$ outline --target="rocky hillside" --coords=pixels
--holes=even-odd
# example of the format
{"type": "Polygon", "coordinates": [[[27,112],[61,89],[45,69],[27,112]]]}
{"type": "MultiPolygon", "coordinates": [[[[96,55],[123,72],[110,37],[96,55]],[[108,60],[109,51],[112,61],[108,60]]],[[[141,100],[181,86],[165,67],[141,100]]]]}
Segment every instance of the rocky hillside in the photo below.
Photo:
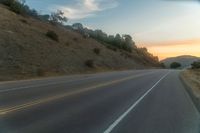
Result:
{"type": "Polygon", "coordinates": [[[9,8],[5,6],[0,4],[0,80],[9,80],[26,78],[42,76],[49,76],[79,73],[94,72],[99,71],[112,70],[131,69],[144,68],[155,67],[159,66],[159,62],[150,54],[146,51],[139,50],[135,50],[131,53],[126,51],[120,50],[116,50],[110,49],[104,45],[91,38],[85,38],[80,34],[76,32],[69,30],[62,26],[55,26],[46,22],[41,21],[28,16],[24,17],[9,10],[9,8]],[[53,31],[58,37],[60,41],[56,41],[46,35],[48,31],[53,31]]]}
{"type": "Polygon", "coordinates": [[[180,63],[182,68],[186,68],[190,67],[193,62],[199,60],[200,60],[200,57],[198,57],[187,55],[182,55],[184,56],[173,57],[165,59],[160,62],[162,62],[166,65],[165,66],[169,68],[171,63],[173,62],[177,62],[180,63]]]}

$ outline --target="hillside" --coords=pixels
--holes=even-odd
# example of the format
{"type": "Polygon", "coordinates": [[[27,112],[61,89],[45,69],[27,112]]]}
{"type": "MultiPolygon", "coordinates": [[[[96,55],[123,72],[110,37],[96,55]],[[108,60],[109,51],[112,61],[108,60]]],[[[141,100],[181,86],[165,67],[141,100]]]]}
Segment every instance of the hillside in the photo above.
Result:
{"type": "Polygon", "coordinates": [[[30,17],[25,17],[17,14],[11,11],[5,6],[0,4],[0,63],[0,80],[8,80],[28,78],[36,77],[41,76],[51,76],[69,74],[82,73],[102,71],[111,70],[116,70],[144,68],[159,66],[159,62],[150,54],[146,51],[135,49],[132,53],[122,50],[113,50],[108,48],[95,40],[91,38],[85,38],[80,34],[76,32],[69,30],[62,26],[55,26],[46,22],[41,21],[30,17]],[[59,38],[59,42],[55,41],[45,35],[49,30],[53,31],[57,34],[59,38]]]}
{"type": "Polygon", "coordinates": [[[162,62],[167,66],[165,67],[170,67],[170,64],[173,62],[177,62],[181,64],[183,69],[184,68],[190,67],[191,63],[193,63],[195,61],[200,60],[200,57],[198,57],[187,55],[182,55],[184,56],[173,57],[165,59],[160,62],[162,62]]]}

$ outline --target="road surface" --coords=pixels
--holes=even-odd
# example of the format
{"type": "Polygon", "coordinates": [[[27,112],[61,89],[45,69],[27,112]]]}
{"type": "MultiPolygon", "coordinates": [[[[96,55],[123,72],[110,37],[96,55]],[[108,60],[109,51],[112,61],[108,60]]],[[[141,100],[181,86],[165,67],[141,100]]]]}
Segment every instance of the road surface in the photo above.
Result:
{"type": "Polygon", "coordinates": [[[0,133],[200,133],[200,117],[199,113],[192,102],[184,87],[179,79],[179,75],[180,71],[173,70],[134,70],[132,71],[110,72],[108,73],[81,75],[42,79],[13,82],[8,82],[0,83],[0,133]]]}

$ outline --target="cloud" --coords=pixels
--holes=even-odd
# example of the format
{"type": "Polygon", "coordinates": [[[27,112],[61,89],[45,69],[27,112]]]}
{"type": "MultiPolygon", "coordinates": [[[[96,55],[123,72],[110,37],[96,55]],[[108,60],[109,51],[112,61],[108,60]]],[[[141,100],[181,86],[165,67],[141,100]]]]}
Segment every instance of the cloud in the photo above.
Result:
{"type": "Polygon", "coordinates": [[[66,17],[68,17],[70,19],[74,20],[86,18],[93,16],[95,16],[97,12],[103,11],[109,9],[114,8],[118,6],[118,2],[115,0],[76,0],[76,3],[72,4],[74,5],[69,6],[57,5],[52,8],[55,10],[57,10],[58,9],[63,11],[66,17]]]}

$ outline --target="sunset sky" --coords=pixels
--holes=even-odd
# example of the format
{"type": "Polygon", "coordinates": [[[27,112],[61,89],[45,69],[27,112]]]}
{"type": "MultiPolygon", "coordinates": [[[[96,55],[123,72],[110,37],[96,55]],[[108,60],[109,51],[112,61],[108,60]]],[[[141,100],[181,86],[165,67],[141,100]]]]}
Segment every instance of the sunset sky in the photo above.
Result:
{"type": "Polygon", "coordinates": [[[200,2],[196,0],[141,0],[26,0],[27,4],[31,7],[37,9],[41,14],[53,12],[58,9],[65,11],[65,16],[69,18],[69,24],[77,22],[81,22],[86,26],[93,29],[101,29],[109,34],[115,34],[117,33],[124,34],[126,33],[131,35],[139,47],[148,47],[149,51],[156,55],[161,59],[168,57],[176,56],[181,55],[191,55],[200,56],[200,2]]]}

